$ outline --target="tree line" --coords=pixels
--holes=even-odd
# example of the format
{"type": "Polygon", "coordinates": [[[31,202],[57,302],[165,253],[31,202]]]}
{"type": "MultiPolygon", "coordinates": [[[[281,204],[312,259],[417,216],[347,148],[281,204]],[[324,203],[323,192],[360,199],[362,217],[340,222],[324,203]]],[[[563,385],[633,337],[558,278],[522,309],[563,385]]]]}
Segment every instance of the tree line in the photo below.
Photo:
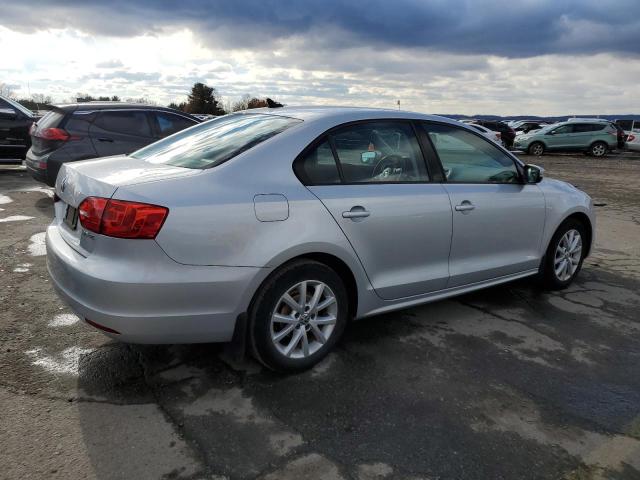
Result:
{"type": "MultiPolygon", "coordinates": [[[[235,102],[223,102],[221,97],[215,88],[208,86],[198,81],[193,86],[185,101],[180,103],[172,102],[167,107],[193,114],[208,114],[217,116],[242,110],[272,106],[281,106],[283,105],[268,98],[260,98],[247,94],[235,102]]],[[[51,97],[43,94],[34,94],[29,98],[16,98],[11,87],[5,84],[0,83],[0,95],[12,98],[27,108],[33,110],[46,110],[53,102],[51,97]]],[[[146,97],[121,99],[118,95],[108,96],[95,96],[85,93],[77,93],[75,97],[69,99],[69,103],[97,101],[122,101],[134,103],[157,105],[154,101],[146,97]]]]}

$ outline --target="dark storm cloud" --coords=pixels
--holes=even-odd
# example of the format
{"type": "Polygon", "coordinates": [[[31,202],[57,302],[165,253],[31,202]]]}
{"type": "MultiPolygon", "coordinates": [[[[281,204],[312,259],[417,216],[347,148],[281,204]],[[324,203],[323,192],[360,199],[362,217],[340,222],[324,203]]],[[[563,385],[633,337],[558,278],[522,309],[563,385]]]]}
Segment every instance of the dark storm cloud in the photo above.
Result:
{"type": "Polygon", "coordinates": [[[93,0],[68,0],[63,5],[53,0],[35,0],[4,6],[0,24],[19,30],[59,27],[75,27],[92,33],[117,36],[129,36],[163,31],[171,28],[190,27],[207,45],[216,46],[250,48],[256,50],[272,48],[281,41],[300,36],[313,40],[308,47],[332,50],[361,45],[371,45],[383,48],[423,48],[465,54],[492,54],[510,57],[527,57],[545,54],[585,54],[605,52],[640,54],[640,0],[524,0],[520,1],[456,0],[371,0],[364,2],[349,0],[296,1],[292,0],[240,0],[231,2],[223,0],[113,0],[108,2],[93,0]]]}

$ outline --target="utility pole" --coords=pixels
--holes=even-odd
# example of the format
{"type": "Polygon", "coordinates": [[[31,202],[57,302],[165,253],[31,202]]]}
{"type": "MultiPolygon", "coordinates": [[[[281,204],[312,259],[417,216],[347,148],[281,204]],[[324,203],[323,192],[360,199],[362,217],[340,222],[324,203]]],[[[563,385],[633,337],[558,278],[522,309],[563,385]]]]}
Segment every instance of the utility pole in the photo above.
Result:
{"type": "Polygon", "coordinates": [[[397,100],[398,111],[399,109],[400,111],[400,104],[401,104],[400,100],[397,100]]]}

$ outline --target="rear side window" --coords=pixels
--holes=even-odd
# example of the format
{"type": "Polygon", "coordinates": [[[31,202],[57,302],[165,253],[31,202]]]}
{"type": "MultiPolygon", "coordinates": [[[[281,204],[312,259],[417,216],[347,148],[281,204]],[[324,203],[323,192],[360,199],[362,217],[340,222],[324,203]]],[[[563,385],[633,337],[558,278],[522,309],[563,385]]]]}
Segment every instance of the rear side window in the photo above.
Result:
{"type": "Polygon", "coordinates": [[[224,116],[208,122],[203,123],[154,143],[131,154],[132,157],[145,160],[151,163],[157,163],[196,169],[210,168],[220,164],[301,122],[303,120],[280,116],[264,114],[235,114],[224,116]]]}
{"type": "Polygon", "coordinates": [[[105,131],[120,134],[124,134],[133,136],[150,137],[151,131],[146,112],[142,111],[106,111],[100,113],[94,123],[95,126],[105,131]]]}
{"type": "Polygon", "coordinates": [[[340,177],[330,144],[325,140],[306,154],[295,164],[294,169],[297,175],[305,185],[311,185],[334,184],[340,183],[340,177]]]}
{"type": "Polygon", "coordinates": [[[424,126],[436,150],[442,164],[448,182],[463,183],[519,183],[520,179],[518,171],[512,158],[507,155],[484,138],[462,129],[447,125],[431,124],[425,124],[424,126]]]}
{"type": "Polygon", "coordinates": [[[153,114],[156,120],[159,136],[163,138],[177,132],[196,124],[196,122],[184,117],[172,113],[156,112],[153,114]]]}

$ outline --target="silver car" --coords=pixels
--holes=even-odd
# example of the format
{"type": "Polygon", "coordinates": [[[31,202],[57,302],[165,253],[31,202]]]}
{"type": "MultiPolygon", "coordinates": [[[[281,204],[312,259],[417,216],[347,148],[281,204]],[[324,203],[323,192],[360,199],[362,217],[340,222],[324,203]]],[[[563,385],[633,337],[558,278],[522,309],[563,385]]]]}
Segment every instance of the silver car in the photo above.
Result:
{"type": "Polygon", "coordinates": [[[145,147],[130,155],[64,164],[56,181],[55,221],[48,227],[46,241],[49,272],[59,294],[85,321],[115,339],[138,343],[187,343],[244,340],[257,359],[274,370],[293,371],[308,368],[325,356],[339,339],[348,321],[422,304],[525,277],[539,275],[548,288],[564,288],[575,278],[593,243],[594,215],[591,197],[569,184],[544,177],[541,167],[527,165],[471,128],[441,117],[392,110],[316,107],[259,109],[216,118],[145,147]]]}

